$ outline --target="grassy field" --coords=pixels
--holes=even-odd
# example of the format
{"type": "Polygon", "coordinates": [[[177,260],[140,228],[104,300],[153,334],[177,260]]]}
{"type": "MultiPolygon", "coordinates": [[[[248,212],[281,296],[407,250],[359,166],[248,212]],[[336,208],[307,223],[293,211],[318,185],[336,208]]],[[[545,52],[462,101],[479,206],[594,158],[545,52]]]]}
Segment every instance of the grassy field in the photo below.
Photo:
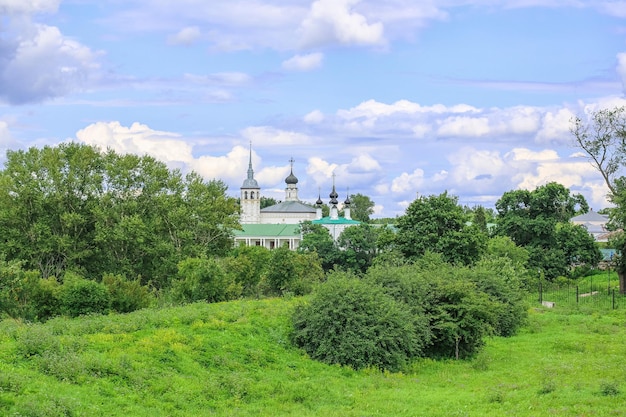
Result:
{"type": "Polygon", "coordinates": [[[289,314],[299,299],[273,299],[257,301],[242,301],[140,311],[126,315],[95,316],[76,319],[57,318],[42,325],[27,325],[9,320],[0,323],[0,416],[427,416],[626,416],[626,312],[621,310],[593,313],[558,309],[531,309],[528,322],[519,335],[508,339],[496,338],[489,340],[484,350],[471,361],[445,361],[419,360],[403,373],[382,373],[375,370],[359,371],[316,363],[288,344],[289,314]]]}

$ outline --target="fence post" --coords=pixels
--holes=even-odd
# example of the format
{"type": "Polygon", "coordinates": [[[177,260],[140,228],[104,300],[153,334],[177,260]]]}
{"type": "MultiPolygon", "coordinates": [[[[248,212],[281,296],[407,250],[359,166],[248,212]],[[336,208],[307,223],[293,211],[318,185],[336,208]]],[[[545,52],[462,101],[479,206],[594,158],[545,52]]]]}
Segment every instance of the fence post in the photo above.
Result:
{"type": "Polygon", "coordinates": [[[576,304],[580,303],[579,302],[579,287],[577,284],[576,289],[576,304]]]}
{"type": "Polygon", "coordinates": [[[539,281],[539,302],[541,305],[543,301],[542,294],[542,283],[543,282],[539,281]]]}
{"type": "Polygon", "coordinates": [[[613,289],[612,294],[612,308],[615,309],[615,289],[613,289]]]}

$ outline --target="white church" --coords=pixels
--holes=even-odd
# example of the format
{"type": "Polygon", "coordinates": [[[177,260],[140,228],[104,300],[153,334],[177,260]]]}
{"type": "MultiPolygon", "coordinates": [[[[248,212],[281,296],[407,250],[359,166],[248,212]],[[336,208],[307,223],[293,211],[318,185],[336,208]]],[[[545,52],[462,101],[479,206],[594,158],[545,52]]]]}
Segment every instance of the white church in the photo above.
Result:
{"type": "Polygon", "coordinates": [[[285,180],[285,199],[277,204],[261,209],[261,189],[254,177],[251,150],[247,175],[240,190],[240,223],[243,230],[234,231],[235,245],[262,246],[271,249],[286,246],[293,250],[297,249],[302,238],[299,228],[300,222],[309,221],[315,224],[320,224],[328,229],[335,241],[348,226],[359,225],[359,221],[350,218],[350,201],[348,196],[343,204],[344,218],[338,215],[338,195],[335,189],[334,176],[332,190],[330,194],[330,216],[322,217],[322,201],[319,196],[314,207],[299,200],[297,187],[298,179],[293,173],[293,158],[290,162],[291,166],[290,174],[285,180]]]}

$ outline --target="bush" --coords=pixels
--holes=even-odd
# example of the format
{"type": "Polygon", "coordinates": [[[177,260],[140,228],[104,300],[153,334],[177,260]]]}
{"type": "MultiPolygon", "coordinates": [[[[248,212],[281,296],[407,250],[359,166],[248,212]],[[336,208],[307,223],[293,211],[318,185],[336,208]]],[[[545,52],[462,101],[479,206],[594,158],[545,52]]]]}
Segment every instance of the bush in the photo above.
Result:
{"type": "Polygon", "coordinates": [[[335,272],[328,281],[320,286],[309,303],[301,306],[294,311],[293,320],[294,330],[292,334],[292,342],[297,346],[304,349],[312,358],[330,364],[346,365],[356,369],[372,367],[394,371],[402,368],[410,358],[420,355],[428,337],[422,329],[416,328],[411,314],[405,305],[397,302],[387,295],[377,286],[371,286],[364,282],[341,273],[335,272]]]}
{"type": "Polygon", "coordinates": [[[284,293],[291,293],[297,295],[304,295],[310,293],[313,289],[314,285],[322,280],[324,275],[320,260],[318,256],[315,252],[309,253],[303,253],[295,252],[286,247],[281,247],[272,251],[272,255],[265,278],[265,283],[270,295],[281,295],[284,293]]]}
{"type": "Polygon", "coordinates": [[[95,313],[100,314],[105,314],[109,312],[110,306],[110,296],[106,286],[100,283],[80,277],[71,273],[66,273],[60,296],[63,313],[75,318],[76,316],[95,313]]]}
{"type": "Polygon", "coordinates": [[[102,282],[106,287],[110,295],[111,303],[111,308],[115,311],[121,313],[128,313],[149,306],[152,298],[149,288],[141,285],[140,279],[132,281],[127,280],[125,276],[121,275],[105,274],[103,277],[102,282]]]}
{"type": "Polygon", "coordinates": [[[198,301],[217,302],[235,298],[239,296],[242,290],[240,285],[236,283],[232,275],[228,273],[222,265],[219,260],[202,258],[188,258],[178,263],[178,271],[177,278],[174,282],[171,289],[173,300],[180,302],[191,302],[198,301]]]}

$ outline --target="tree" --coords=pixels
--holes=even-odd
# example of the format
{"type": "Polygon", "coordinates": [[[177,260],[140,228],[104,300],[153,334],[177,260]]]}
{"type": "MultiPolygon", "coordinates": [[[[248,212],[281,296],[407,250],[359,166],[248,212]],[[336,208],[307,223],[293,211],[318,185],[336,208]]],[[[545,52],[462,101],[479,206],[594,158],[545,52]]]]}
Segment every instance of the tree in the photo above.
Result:
{"type": "Polygon", "coordinates": [[[178,262],[185,258],[228,253],[231,247],[232,230],[238,226],[238,209],[234,199],[226,196],[226,185],[220,181],[205,182],[196,172],[184,176],[177,170],[169,170],[165,164],[148,156],[119,155],[111,150],[103,153],[94,147],[75,143],[65,143],[56,147],[32,148],[26,151],[8,151],[4,170],[0,174],[0,249],[8,260],[22,260],[25,268],[40,271],[42,278],[62,276],[68,269],[90,279],[100,279],[103,273],[125,276],[132,280],[140,276],[144,282],[151,281],[155,287],[164,287],[176,272],[178,262]]]}
{"type": "MultiPolygon", "coordinates": [[[[626,107],[616,107],[616,108],[591,111],[585,118],[577,117],[573,120],[570,130],[573,136],[576,146],[584,151],[592,164],[601,175],[609,191],[608,199],[617,206],[611,213],[611,220],[614,228],[621,229],[626,225],[626,178],[621,174],[626,160],[626,107]]],[[[613,243],[618,251],[618,255],[615,261],[620,284],[620,293],[626,293],[626,239],[623,232],[616,234],[613,243]]]]}
{"type": "Polygon", "coordinates": [[[516,245],[526,248],[529,255],[528,267],[534,270],[540,269],[548,279],[568,275],[572,264],[578,262],[587,262],[592,266],[596,266],[598,250],[591,235],[587,233],[575,233],[580,230],[573,230],[569,237],[576,237],[576,247],[566,242],[567,232],[572,230],[569,226],[571,218],[578,214],[588,212],[588,204],[582,195],[570,193],[569,189],[558,183],[552,182],[532,190],[515,190],[506,192],[496,203],[498,227],[497,234],[510,237],[516,245]]]}
{"type": "Polygon", "coordinates": [[[374,209],[375,203],[367,196],[359,193],[350,195],[350,210],[351,218],[363,222],[370,222],[370,216],[374,213],[374,209]]]}
{"type": "Polygon", "coordinates": [[[319,224],[314,224],[309,221],[301,223],[300,230],[302,235],[302,239],[298,248],[298,252],[305,253],[316,252],[319,257],[324,271],[332,270],[337,262],[339,262],[340,255],[339,250],[336,246],[334,241],[328,230],[323,226],[319,224]]]}
{"type": "Polygon", "coordinates": [[[485,248],[487,237],[477,229],[469,227],[466,223],[467,219],[462,208],[457,203],[457,198],[449,195],[445,192],[439,196],[419,197],[409,205],[404,215],[398,218],[396,244],[408,259],[416,259],[422,256],[428,251],[442,254],[445,260],[454,263],[468,265],[479,259],[485,248]]]}
{"type": "Polygon", "coordinates": [[[371,265],[373,260],[377,253],[377,243],[378,231],[379,230],[366,223],[348,227],[339,236],[337,244],[341,249],[340,253],[342,260],[342,265],[356,272],[365,272],[371,265]]]}

